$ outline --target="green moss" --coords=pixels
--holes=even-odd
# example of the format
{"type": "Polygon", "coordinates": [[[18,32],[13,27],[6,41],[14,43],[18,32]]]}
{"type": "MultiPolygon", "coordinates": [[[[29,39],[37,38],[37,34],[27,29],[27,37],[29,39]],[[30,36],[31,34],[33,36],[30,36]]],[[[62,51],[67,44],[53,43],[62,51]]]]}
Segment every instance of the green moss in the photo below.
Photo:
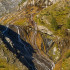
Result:
{"type": "Polygon", "coordinates": [[[62,63],[62,66],[61,70],[70,70],[70,56],[67,60],[66,58],[62,63]]]}
{"type": "Polygon", "coordinates": [[[69,50],[65,53],[65,57],[68,58],[70,57],[70,50],[69,50]]]}
{"type": "Polygon", "coordinates": [[[64,57],[62,63],[62,65],[61,70],[70,70],[70,50],[67,50],[67,52],[65,52],[64,57]]]}
{"type": "MultiPolygon", "coordinates": [[[[66,28],[67,22],[67,20],[70,10],[69,6],[70,7],[69,5],[70,3],[67,3],[70,1],[66,2],[62,1],[63,2],[57,2],[57,3],[53,5],[48,7],[49,8],[43,9],[40,13],[36,14],[40,16],[37,18],[38,17],[34,17],[36,22],[39,24],[37,25],[42,25],[46,27],[56,35],[62,36],[62,37],[66,36],[66,32],[67,26],[66,28]],[[45,20],[48,20],[51,25],[52,22],[50,21],[54,20],[53,21],[55,20],[53,19],[52,18],[52,14],[55,19],[56,19],[55,22],[53,22],[54,23],[57,22],[55,23],[59,23],[54,25],[53,23],[52,25],[54,27],[51,27],[51,26],[47,24],[45,20]],[[59,30],[57,30],[58,28],[58,24],[59,26],[59,30]],[[46,17],[43,19],[41,18],[46,17]],[[64,28],[65,31],[63,31],[64,28]],[[52,29],[55,28],[54,30],[52,29]],[[40,21],[39,22],[39,20],[40,20],[40,21]],[[44,23],[43,24],[43,22],[44,22],[44,23]],[[55,31],[56,30],[58,31],[55,31]]],[[[68,26],[69,28],[69,23],[68,26]]]]}
{"type": "Polygon", "coordinates": [[[67,22],[67,28],[70,29],[70,19],[68,17],[67,22]]]}
{"type": "Polygon", "coordinates": [[[56,21],[56,20],[52,15],[51,26],[55,31],[59,29],[58,24],[56,21]]]}
{"type": "Polygon", "coordinates": [[[0,59],[0,70],[20,70],[13,64],[11,64],[7,63],[7,61],[3,59],[0,59]]]}
{"type": "Polygon", "coordinates": [[[8,57],[9,58],[8,54],[9,55],[11,53],[6,47],[3,43],[1,43],[0,47],[0,51],[2,48],[4,52],[3,51],[4,55],[5,56],[1,56],[0,54],[0,70],[19,70],[21,69],[17,68],[15,64],[10,64],[8,61],[7,63],[7,59],[3,57],[5,57],[6,54],[8,57]]]}

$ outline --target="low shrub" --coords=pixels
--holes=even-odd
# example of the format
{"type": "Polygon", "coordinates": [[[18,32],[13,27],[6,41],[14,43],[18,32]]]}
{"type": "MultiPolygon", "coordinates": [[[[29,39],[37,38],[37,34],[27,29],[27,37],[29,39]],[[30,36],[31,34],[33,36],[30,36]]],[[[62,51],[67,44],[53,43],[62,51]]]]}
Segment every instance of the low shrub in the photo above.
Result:
{"type": "Polygon", "coordinates": [[[51,26],[55,31],[59,29],[58,23],[57,23],[55,18],[52,16],[51,25],[51,26]]]}
{"type": "Polygon", "coordinates": [[[67,28],[70,29],[70,19],[68,17],[67,22],[67,28]]]}

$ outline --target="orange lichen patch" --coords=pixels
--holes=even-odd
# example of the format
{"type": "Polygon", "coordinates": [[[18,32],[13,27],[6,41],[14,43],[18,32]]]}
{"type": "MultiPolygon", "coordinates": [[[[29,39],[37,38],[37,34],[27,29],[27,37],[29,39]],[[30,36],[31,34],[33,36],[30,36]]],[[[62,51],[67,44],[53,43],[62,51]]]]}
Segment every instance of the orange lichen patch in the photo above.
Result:
{"type": "MultiPolygon", "coordinates": [[[[62,66],[62,63],[66,60],[67,60],[69,56],[70,58],[70,50],[64,49],[65,53],[64,51],[63,54],[61,58],[55,65],[55,66],[54,70],[61,70],[62,66]]],[[[64,63],[64,65],[65,65],[65,64],[64,63]]]]}
{"type": "Polygon", "coordinates": [[[46,48],[44,44],[44,51],[46,54],[46,48]]]}
{"type": "Polygon", "coordinates": [[[36,12],[38,9],[38,7],[34,6],[32,7],[28,7],[27,11],[29,15],[30,14],[36,13],[36,12]]]}
{"type": "Polygon", "coordinates": [[[16,12],[13,13],[15,14],[11,13],[6,15],[1,18],[0,17],[0,22],[3,24],[7,24],[7,23],[11,24],[15,21],[17,20],[18,22],[19,17],[22,21],[22,17],[26,15],[24,10],[16,12]]]}
{"type": "Polygon", "coordinates": [[[0,22],[1,22],[3,18],[4,17],[0,18],[0,22]]]}
{"type": "Polygon", "coordinates": [[[22,25],[24,25],[24,22],[27,20],[25,19],[18,19],[17,21],[16,19],[14,23],[13,21],[13,24],[22,25]]]}
{"type": "Polygon", "coordinates": [[[33,47],[35,50],[36,48],[34,46],[34,38],[35,38],[33,34],[35,33],[31,31],[30,32],[27,37],[28,41],[33,47]]]}
{"type": "Polygon", "coordinates": [[[42,38],[40,34],[37,34],[36,41],[38,48],[41,50],[42,38]]]}
{"type": "Polygon", "coordinates": [[[35,49],[40,49],[41,50],[42,37],[41,36],[39,33],[36,35],[35,35],[34,31],[30,31],[27,37],[28,41],[33,47],[35,49]],[[34,47],[37,45],[39,47],[34,47]]]}
{"type": "Polygon", "coordinates": [[[14,18],[14,17],[10,18],[9,18],[2,23],[5,24],[6,24],[11,22],[14,18]]]}
{"type": "Polygon", "coordinates": [[[54,70],[60,70],[62,63],[62,58],[55,66],[54,70]]]}

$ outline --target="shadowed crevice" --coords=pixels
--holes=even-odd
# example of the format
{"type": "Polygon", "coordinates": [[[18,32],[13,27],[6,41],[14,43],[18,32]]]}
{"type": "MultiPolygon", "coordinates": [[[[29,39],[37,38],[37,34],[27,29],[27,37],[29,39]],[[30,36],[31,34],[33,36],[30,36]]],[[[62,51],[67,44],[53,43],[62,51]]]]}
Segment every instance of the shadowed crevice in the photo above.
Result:
{"type": "Polygon", "coordinates": [[[1,31],[1,33],[3,33],[3,37],[2,37],[2,40],[6,46],[12,53],[16,54],[16,56],[22,64],[24,64],[29,70],[36,70],[35,66],[34,66],[34,64],[32,60],[34,59],[32,57],[34,52],[35,53],[31,45],[20,38],[20,35],[9,28],[5,27],[6,26],[0,25],[0,31],[1,31]],[[12,43],[12,46],[9,43],[6,38],[9,38],[11,40],[12,43]],[[21,39],[19,40],[18,37],[21,39]],[[7,29],[7,30],[6,29],[7,29]],[[6,31],[5,30],[6,30],[6,31]],[[5,31],[5,32],[4,32],[5,31]],[[13,47],[12,47],[13,46],[13,47]]]}

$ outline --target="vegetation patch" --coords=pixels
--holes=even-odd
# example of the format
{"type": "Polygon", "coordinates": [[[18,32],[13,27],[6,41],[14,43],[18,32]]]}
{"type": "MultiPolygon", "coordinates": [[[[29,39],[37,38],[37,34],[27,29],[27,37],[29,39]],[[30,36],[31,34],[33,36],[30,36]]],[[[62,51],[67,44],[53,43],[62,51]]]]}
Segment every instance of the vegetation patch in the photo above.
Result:
{"type": "Polygon", "coordinates": [[[69,7],[70,7],[70,4],[69,1],[62,1],[62,2],[57,2],[57,3],[46,8],[46,9],[44,9],[38,13],[37,15],[34,17],[34,19],[37,22],[38,25],[42,25],[48,28],[49,30],[52,31],[55,35],[59,35],[59,36],[64,37],[64,36],[67,36],[67,34],[66,33],[68,32],[65,30],[70,29],[70,20],[69,19],[67,19],[69,17],[69,14],[70,14],[70,8],[69,7]],[[50,23],[50,24],[47,23],[50,23]],[[52,16],[54,16],[52,17],[52,16]],[[48,22],[47,21],[48,21],[48,22]],[[50,25],[51,24],[51,25],[50,25]]]}
{"type": "Polygon", "coordinates": [[[48,51],[48,57],[49,55],[51,59],[55,62],[57,62],[59,59],[61,55],[60,52],[60,50],[57,44],[54,44],[52,48],[48,51]]]}

